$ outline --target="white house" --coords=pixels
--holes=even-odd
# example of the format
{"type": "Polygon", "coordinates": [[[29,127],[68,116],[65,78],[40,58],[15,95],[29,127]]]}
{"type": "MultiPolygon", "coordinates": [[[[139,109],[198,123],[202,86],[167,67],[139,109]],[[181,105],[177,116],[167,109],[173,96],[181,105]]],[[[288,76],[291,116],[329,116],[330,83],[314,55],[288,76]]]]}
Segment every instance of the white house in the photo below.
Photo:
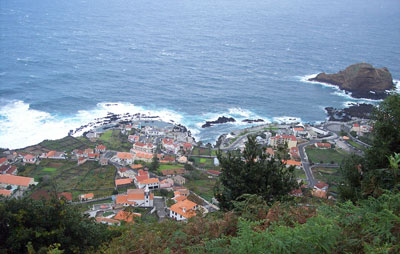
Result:
{"type": "Polygon", "coordinates": [[[196,211],[199,207],[197,204],[187,199],[184,200],[179,202],[175,204],[170,207],[170,217],[178,221],[186,220],[196,215],[196,211]]]}
{"type": "Polygon", "coordinates": [[[154,205],[153,203],[154,197],[153,193],[150,193],[150,191],[147,187],[146,189],[129,189],[127,190],[127,194],[117,195],[115,203],[118,205],[126,206],[145,207],[153,207],[154,205]]]}

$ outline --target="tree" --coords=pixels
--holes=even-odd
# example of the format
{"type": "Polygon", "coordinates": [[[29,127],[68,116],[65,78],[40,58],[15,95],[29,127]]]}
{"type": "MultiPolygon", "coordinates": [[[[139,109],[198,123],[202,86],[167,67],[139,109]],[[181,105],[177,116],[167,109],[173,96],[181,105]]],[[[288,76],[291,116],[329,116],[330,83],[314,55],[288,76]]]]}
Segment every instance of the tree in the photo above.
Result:
{"type": "Polygon", "coordinates": [[[243,152],[228,152],[225,157],[219,150],[217,155],[222,171],[215,189],[215,195],[220,204],[221,208],[225,210],[231,210],[233,207],[233,202],[244,194],[255,194],[260,196],[264,199],[266,203],[270,204],[275,201],[284,199],[290,191],[298,187],[293,166],[288,167],[279,159],[269,158],[265,151],[256,141],[255,136],[249,136],[248,141],[243,152]]]}
{"type": "Polygon", "coordinates": [[[366,152],[367,167],[370,169],[385,168],[389,167],[389,162],[387,158],[394,153],[400,153],[400,94],[388,96],[376,109],[373,114],[373,118],[375,122],[372,133],[373,137],[372,142],[372,147],[366,152]]]}
{"type": "Polygon", "coordinates": [[[184,166],[184,168],[185,170],[190,171],[194,170],[194,167],[190,164],[186,163],[184,166]]]}
{"type": "Polygon", "coordinates": [[[153,156],[151,164],[149,168],[150,171],[155,172],[158,170],[160,165],[159,162],[158,158],[156,154],[153,155],[155,156],[153,156]]]}

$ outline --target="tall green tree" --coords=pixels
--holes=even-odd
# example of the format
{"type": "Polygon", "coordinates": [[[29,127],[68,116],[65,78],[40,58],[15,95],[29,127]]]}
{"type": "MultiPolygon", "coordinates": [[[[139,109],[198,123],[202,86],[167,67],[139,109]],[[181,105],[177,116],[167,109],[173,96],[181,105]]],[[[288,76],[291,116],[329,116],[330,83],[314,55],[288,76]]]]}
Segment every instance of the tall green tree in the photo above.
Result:
{"type": "Polygon", "coordinates": [[[373,140],[372,147],[366,152],[367,168],[372,169],[385,168],[389,167],[389,162],[388,157],[396,153],[400,153],[400,95],[396,94],[387,97],[375,110],[373,114],[373,120],[375,120],[373,128],[373,140]]]}
{"type": "Polygon", "coordinates": [[[159,169],[160,165],[159,160],[156,154],[154,154],[152,160],[152,161],[149,168],[150,171],[155,172],[159,169]]]}
{"type": "Polygon", "coordinates": [[[294,167],[288,167],[279,159],[269,158],[265,150],[258,144],[254,136],[249,136],[248,141],[243,152],[228,152],[225,156],[219,151],[217,155],[222,171],[215,189],[215,195],[220,204],[221,208],[225,210],[231,210],[233,207],[233,202],[244,194],[255,194],[260,196],[269,204],[277,200],[281,200],[286,197],[289,192],[298,186],[294,172],[294,167]]]}

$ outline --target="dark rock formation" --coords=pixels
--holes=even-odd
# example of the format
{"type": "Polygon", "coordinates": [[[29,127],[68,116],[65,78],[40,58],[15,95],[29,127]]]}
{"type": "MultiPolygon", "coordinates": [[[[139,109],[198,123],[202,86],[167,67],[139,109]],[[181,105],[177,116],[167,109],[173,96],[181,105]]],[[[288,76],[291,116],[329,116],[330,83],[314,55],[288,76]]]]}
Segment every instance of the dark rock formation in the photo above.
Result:
{"type": "Polygon", "coordinates": [[[354,104],[356,105],[351,105],[350,107],[342,109],[338,109],[330,107],[324,108],[327,112],[329,119],[329,121],[342,121],[344,122],[349,121],[354,117],[366,119],[370,119],[374,106],[370,104],[354,104]]]}
{"type": "Polygon", "coordinates": [[[319,73],[315,78],[311,78],[310,81],[316,81],[330,84],[338,86],[340,89],[351,93],[352,97],[359,98],[380,99],[384,99],[388,95],[385,90],[392,90],[394,86],[392,75],[386,67],[378,69],[367,63],[360,63],[351,65],[341,72],[334,74],[319,73]]]}
{"type": "Polygon", "coordinates": [[[260,122],[264,122],[264,120],[262,119],[253,119],[255,120],[249,119],[245,119],[243,120],[242,121],[242,122],[251,123],[260,122]]]}
{"type": "Polygon", "coordinates": [[[236,120],[234,118],[230,117],[230,118],[223,116],[221,118],[220,116],[217,120],[211,121],[206,121],[206,123],[202,125],[202,128],[210,127],[216,124],[221,124],[231,122],[236,122],[236,120]]]}

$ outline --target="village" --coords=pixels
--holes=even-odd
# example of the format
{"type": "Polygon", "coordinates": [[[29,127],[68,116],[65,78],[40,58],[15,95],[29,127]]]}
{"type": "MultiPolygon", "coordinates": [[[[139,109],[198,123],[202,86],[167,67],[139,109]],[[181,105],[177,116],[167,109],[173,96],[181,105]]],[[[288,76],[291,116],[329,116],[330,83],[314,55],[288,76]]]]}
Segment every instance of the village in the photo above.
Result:
{"type": "Polygon", "coordinates": [[[73,204],[98,222],[110,225],[121,225],[121,223],[131,223],[140,218],[151,217],[158,220],[171,219],[179,221],[185,221],[194,216],[199,216],[219,210],[218,203],[213,194],[213,188],[221,171],[217,157],[217,151],[224,153],[244,148],[248,135],[254,135],[259,143],[270,157],[281,158],[284,164],[295,167],[296,176],[302,187],[291,192],[292,196],[301,196],[306,188],[317,198],[335,199],[339,165],[344,155],[353,153],[362,154],[364,149],[368,147],[369,135],[372,129],[367,121],[358,119],[348,122],[326,122],[316,125],[296,123],[286,124],[265,124],[235,131],[221,136],[214,147],[210,144],[205,145],[191,137],[190,132],[182,126],[153,119],[147,119],[140,121],[118,121],[94,128],[79,137],[68,136],[62,139],[51,141],[47,140],[37,145],[14,151],[4,150],[0,156],[0,195],[8,197],[20,197],[27,195],[34,199],[49,199],[53,195],[73,204]]]}

